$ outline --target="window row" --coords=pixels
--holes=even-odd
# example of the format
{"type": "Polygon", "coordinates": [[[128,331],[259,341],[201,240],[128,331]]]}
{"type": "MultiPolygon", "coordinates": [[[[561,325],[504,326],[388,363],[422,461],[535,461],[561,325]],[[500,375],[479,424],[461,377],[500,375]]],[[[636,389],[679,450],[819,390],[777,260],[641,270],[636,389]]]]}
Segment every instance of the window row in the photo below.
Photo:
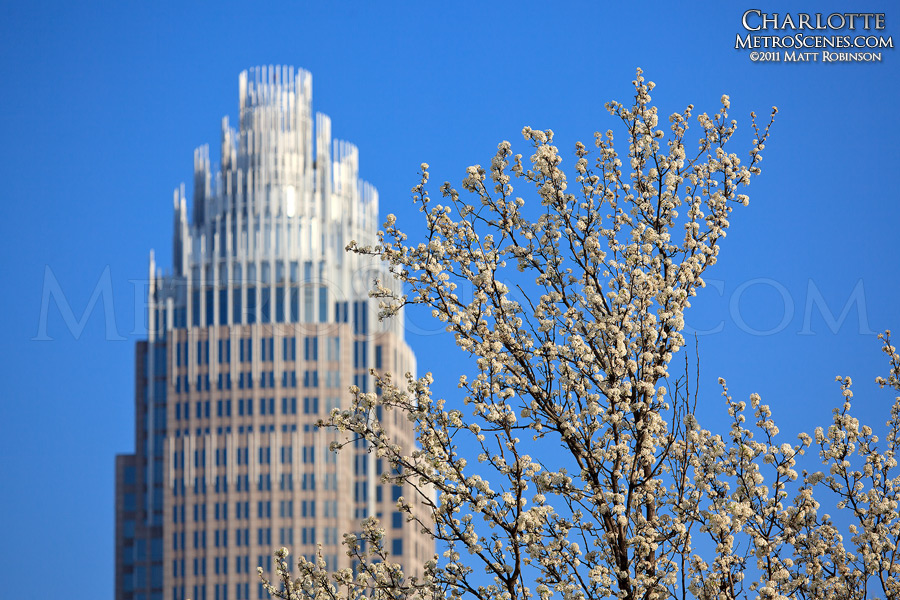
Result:
{"type": "MultiPolygon", "coordinates": [[[[325,545],[339,545],[340,541],[337,527],[331,526],[324,527],[300,527],[297,541],[304,545],[313,545],[317,544],[316,531],[320,530],[324,536],[321,542],[325,545]]],[[[214,543],[209,547],[220,548],[229,548],[229,530],[233,533],[234,547],[247,547],[251,545],[250,528],[215,530],[211,536],[214,543]]],[[[269,527],[261,527],[256,529],[255,541],[257,546],[272,546],[273,528],[269,527]]],[[[294,527],[279,527],[277,533],[277,543],[281,545],[294,545],[294,527]]],[[[206,531],[195,531],[193,535],[193,549],[200,550],[207,549],[206,542],[207,538],[206,531]]],[[[173,532],[172,537],[172,551],[178,551],[186,550],[184,532],[173,532]]],[[[199,557],[193,559],[194,565],[193,575],[206,575],[205,558],[199,557]]],[[[174,559],[173,564],[173,577],[184,576],[183,567],[184,559],[174,559]]],[[[220,564],[226,559],[216,558],[215,574],[227,573],[227,567],[220,564]]],[[[237,567],[237,573],[242,573],[241,567],[237,567]]],[[[236,561],[242,561],[241,557],[235,557],[236,561]]]]}
{"type": "MultiPolygon", "coordinates": [[[[185,586],[175,586],[171,588],[172,593],[171,600],[185,600],[190,597],[196,600],[232,600],[268,600],[270,596],[260,581],[255,584],[255,596],[251,599],[250,592],[252,583],[246,582],[240,582],[235,584],[212,584],[208,587],[214,591],[214,596],[207,596],[207,584],[193,585],[193,595],[187,597],[185,586]],[[234,589],[234,596],[229,596],[229,589],[234,589]]],[[[333,571],[337,569],[337,554],[324,556],[327,569],[333,571]]],[[[309,555],[308,560],[315,560],[315,556],[309,555]]],[[[129,587],[127,591],[131,591],[134,587],[129,587]]],[[[255,567],[252,572],[255,573],[255,567]]]]}
{"type": "MultiPolygon", "coordinates": [[[[238,399],[234,401],[228,399],[213,401],[198,401],[194,403],[194,408],[192,412],[190,402],[179,402],[174,404],[176,420],[188,419],[192,416],[197,419],[210,418],[214,415],[219,418],[232,416],[232,409],[234,405],[236,416],[254,416],[254,405],[259,415],[271,415],[276,414],[276,398],[246,399],[238,399]]],[[[293,415],[298,414],[298,403],[296,397],[282,397],[278,406],[282,415],[293,415]]],[[[300,409],[302,414],[319,415],[319,397],[303,397],[300,409]]],[[[326,402],[331,410],[337,402],[326,402]]]]}
{"type": "MultiPolygon", "coordinates": [[[[192,386],[188,375],[176,376],[174,380],[176,394],[193,392],[211,391],[211,382],[209,373],[198,373],[192,386]]],[[[281,371],[280,382],[282,388],[298,388],[298,378],[297,371],[291,370],[281,371]]],[[[258,387],[262,389],[274,389],[276,380],[275,371],[261,371],[258,381],[258,387]]],[[[251,389],[255,388],[253,374],[249,371],[238,372],[237,390],[251,389]]],[[[302,387],[311,388],[319,387],[318,370],[304,370],[302,377],[302,387]]],[[[218,372],[215,390],[232,390],[232,379],[228,373],[218,372]]],[[[336,370],[327,370],[326,375],[326,387],[341,387],[340,372],[336,370]]],[[[159,402],[165,402],[165,382],[160,382],[161,391],[156,394],[155,399],[159,402]]]]}
{"type": "MultiPolygon", "coordinates": [[[[232,477],[232,492],[245,492],[250,491],[250,482],[248,474],[239,474],[232,477]]],[[[316,487],[316,478],[314,473],[303,473],[298,483],[298,489],[302,491],[314,491],[316,487]]],[[[293,473],[282,473],[279,479],[277,489],[281,491],[294,491],[295,487],[293,473]]],[[[272,491],[271,474],[260,474],[255,482],[256,491],[272,491]]],[[[322,483],[322,489],[329,491],[337,490],[337,474],[333,472],[323,474],[322,483]]],[[[213,486],[215,493],[226,493],[230,491],[226,476],[220,475],[215,478],[213,486]]],[[[194,477],[193,494],[198,495],[207,493],[206,479],[202,477],[194,477]]],[[[176,478],[173,484],[173,496],[178,497],[185,497],[185,486],[183,478],[176,478]]],[[[134,510],[134,494],[125,494],[125,510],[134,510]]],[[[336,460],[336,453],[325,453],[325,464],[334,464],[336,460]]],[[[303,456],[311,457],[315,455],[310,447],[309,452],[303,456]]],[[[162,501],[161,496],[157,505],[161,505],[162,501]]],[[[200,520],[206,520],[204,515],[200,520]]]]}
{"type": "MultiPolygon", "coordinates": [[[[274,432],[277,427],[273,424],[258,424],[255,429],[261,433],[274,432]]],[[[232,426],[219,426],[215,428],[217,436],[230,435],[232,432],[232,426]]],[[[239,435],[254,432],[254,425],[240,425],[235,428],[239,435]]],[[[297,423],[283,423],[281,426],[281,432],[290,432],[297,431],[297,423]]],[[[191,434],[190,429],[177,429],[173,432],[176,438],[183,437],[188,438],[191,434]]],[[[194,432],[196,437],[201,437],[205,435],[210,435],[211,429],[208,427],[202,428],[197,427],[194,432]]],[[[317,427],[311,424],[307,423],[302,425],[303,431],[308,433],[320,431],[317,427]]],[[[338,406],[337,399],[326,399],[326,413],[330,412],[329,406],[333,408],[338,406]],[[334,400],[329,404],[328,400],[334,400]]],[[[161,456],[161,452],[157,451],[157,456],[161,456]]],[[[159,444],[155,449],[162,448],[159,444]]]]}
{"type": "MultiPolygon", "coordinates": [[[[291,445],[279,446],[277,460],[282,464],[292,464],[294,459],[294,447],[291,445]]],[[[259,446],[257,450],[257,464],[272,464],[272,446],[259,446]]],[[[220,448],[211,452],[209,456],[214,457],[215,466],[228,466],[228,454],[226,448],[220,448]]],[[[249,448],[245,447],[235,448],[235,465],[246,465],[250,463],[250,457],[249,448]]],[[[315,462],[315,451],[314,446],[301,446],[300,453],[302,463],[311,464],[315,462]]],[[[193,467],[198,468],[206,467],[206,448],[193,451],[193,467]]],[[[173,452],[173,466],[177,469],[185,469],[185,450],[173,452]]]]}
{"type": "MultiPolygon", "coordinates": [[[[307,285],[302,288],[302,314],[301,310],[301,287],[293,284],[287,288],[281,285],[275,287],[263,286],[258,287],[251,285],[246,287],[246,296],[240,287],[231,288],[231,322],[237,324],[272,323],[329,322],[328,288],[323,285],[311,286],[307,285]],[[317,294],[318,310],[316,314],[314,300],[317,294]],[[289,295],[285,299],[286,288],[289,295]]],[[[195,327],[229,324],[228,289],[220,289],[218,296],[218,315],[214,305],[214,290],[208,287],[201,296],[201,290],[195,289],[191,291],[191,311],[190,324],[195,327]],[[201,305],[201,300],[205,300],[205,306],[201,305]]],[[[347,322],[347,302],[336,302],[334,305],[333,322],[347,322]]],[[[175,312],[175,327],[185,327],[188,320],[183,310],[175,312]]],[[[161,310],[158,318],[165,318],[165,311],[161,310]]]]}
{"type": "MultiPolygon", "coordinates": [[[[298,336],[281,337],[281,356],[276,356],[275,336],[260,337],[260,361],[269,362],[279,359],[286,361],[297,361],[298,336]]],[[[319,336],[303,336],[303,361],[319,361],[319,336]]],[[[210,340],[197,340],[194,358],[196,365],[210,365],[210,340]]],[[[240,363],[249,363],[253,361],[253,341],[250,337],[237,339],[239,350],[238,357],[240,363]]],[[[216,355],[218,364],[227,364],[231,362],[231,338],[224,338],[217,341],[218,351],[216,355]]],[[[190,364],[188,341],[181,341],[174,344],[176,366],[182,367],[190,364]]],[[[340,359],[340,336],[331,336],[323,339],[327,345],[327,361],[336,361],[340,359]]],[[[156,363],[165,366],[164,356],[165,346],[161,344],[157,346],[158,357],[156,363]]]]}

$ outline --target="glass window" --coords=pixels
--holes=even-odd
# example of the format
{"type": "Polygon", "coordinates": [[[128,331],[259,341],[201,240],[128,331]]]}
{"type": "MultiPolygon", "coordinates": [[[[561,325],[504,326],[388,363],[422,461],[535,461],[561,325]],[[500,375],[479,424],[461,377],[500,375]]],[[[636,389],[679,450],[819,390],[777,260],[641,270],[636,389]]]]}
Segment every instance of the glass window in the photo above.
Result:
{"type": "MultiPolygon", "coordinates": [[[[256,322],[256,288],[253,286],[248,286],[247,291],[247,305],[245,322],[248,324],[252,324],[256,322]]],[[[247,359],[252,361],[252,357],[247,359]]]]}
{"type": "MultiPolygon", "coordinates": [[[[242,309],[241,296],[241,288],[239,287],[234,288],[232,293],[233,303],[233,311],[232,316],[233,322],[237,324],[242,323],[242,314],[241,307],[242,309]]],[[[236,269],[240,267],[237,264],[236,269]]]]}
{"type": "Polygon", "coordinates": [[[125,485],[134,485],[136,482],[136,468],[133,466],[126,466],[123,470],[123,481],[125,485]]]}
{"type": "Polygon", "coordinates": [[[227,289],[221,289],[219,293],[219,325],[226,325],[228,320],[227,303],[227,289]]]}

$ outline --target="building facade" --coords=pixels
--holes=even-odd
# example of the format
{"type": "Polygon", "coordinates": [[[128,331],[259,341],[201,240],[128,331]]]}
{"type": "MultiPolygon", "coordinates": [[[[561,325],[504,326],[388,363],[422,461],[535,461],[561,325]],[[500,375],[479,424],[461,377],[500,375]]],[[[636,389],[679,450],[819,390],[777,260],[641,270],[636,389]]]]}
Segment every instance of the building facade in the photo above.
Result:
{"type": "MultiPolygon", "coordinates": [[[[343,533],[359,531],[364,516],[379,515],[387,533],[387,549],[411,572],[433,555],[433,544],[394,509],[397,496],[413,497],[401,487],[380,482],[384,465],[358,441],[336,454],[328,449],[339,434],[315,427],[332,409],[350,406],[349,385],[374,392],[369,368],[397,373],[415,372],[415,359],[403,337],[403,315],[381,323],[366,292],[376,277],[386,285],[397,284],[369,259],[343,251],[349,240],[374,245],[378,214],[377,190],[358,178],[358,151],[351,143],[332,141],[329,117],[311,112],[311,75],[289,67],[259,67],[239,75],[240,116],[237,130],[223,118],[220,169],[212,172],[207,146],[195,151],[192,205],[189,214],[183,186],[174,193],[173,269],[163,273],[150,255],[148,301],[148,339],[137,344],[135,364],[135,452],[116,459],[116,600],[243,600],[268,597],[255,574],[258,565],[272,575],[272,551],[282,545],[311,558],[319,544],[330,569],[351,566],[341,544],[343,533]]],[[[412,425],[395,411],[384,424],[400,442],[413,445],[412,425]]]]}

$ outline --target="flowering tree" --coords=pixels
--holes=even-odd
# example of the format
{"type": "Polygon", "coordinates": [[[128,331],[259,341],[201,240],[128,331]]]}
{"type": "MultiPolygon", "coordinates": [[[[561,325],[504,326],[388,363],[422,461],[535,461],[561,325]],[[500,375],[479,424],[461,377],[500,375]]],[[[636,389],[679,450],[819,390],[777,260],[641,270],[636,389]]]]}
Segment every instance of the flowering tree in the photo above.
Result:
{"type": "MultiPolygon", "coordinates": [[[[736,130],[725,95],[718,113],[697,115],[699,146],[685,141],[694,108],[670,116],[664,129],[649,96],[654,86],[637,73],[631,106],[610,102],[606,109],[626,130],[623,150],[615,150],[612,130],[595,136],[593,151],[577,143],[573,182],[565,173],[551,131],[522,130],[534,150],[527,164],[503,141],[488,168],[469,167],[460,192],[444,183],[440,205],[429,197],[427,164],[413,193],[425,217],[425,243],[409,245],[390,214],[376,247],[348,246],[350,251],[379,257],[407,287],[401,298],[379,284],[374,291],[386,319],[406,304],[426,304],[474,361],[472,377],[460,376],[461,401],[453,404],[432,398],[430,374],[418,379],[376,372],[379,393],[354,392],[352,409],[333,412],[326,424],[363,439],[395,468],[383,478],[416,491],[417,503],[401,498],[398,508],[435,539],[439,553],[416,574],[404,574],[385,549],[379,523],[369,518],[360,535],[346,535],[344,543],[359,567],[329,573],[324,562],[299,559],[298,570],[289,569],[286,548],[277,552],[277,579],[265,585],[275,597],[333,600],[469,597],[504,600],[564,598],[832,598],[900,597],[897,447],[900,437],[900,398],[894,403],[885,444],[850,415],[850,379],[840,379],[844,400],[831,425],[793,443],[781,442],[769,408],[754,394],[749,403],[733,400],[720,379],[732,427],[723,436],[701,428],[695,415],[697,396],[688,376],[672,374],[672,359],[684,346],[684,313],[716,259],[734,206],[749,203],[742,190],[757,173],[772,119],[762,129],[752,120],[754,138],[746,161],[725,150],[736,130]],[[402,447],[386,434],[375,417],[377,408],[402,411],[416,425],[417,447],[402,447]],[[797,473],[798,457],[817,445],[825,473],[797,473]],[[541,205],[532,209],[513,193],[512,179],[534,186],[541,205]],[[842,510],[838,524],[820,510],[814,491],[842,510]]],[[[886,334],[883,346],[890,358],[891,378],[878,382],[900,390],[900,358],[886,334]]]]}

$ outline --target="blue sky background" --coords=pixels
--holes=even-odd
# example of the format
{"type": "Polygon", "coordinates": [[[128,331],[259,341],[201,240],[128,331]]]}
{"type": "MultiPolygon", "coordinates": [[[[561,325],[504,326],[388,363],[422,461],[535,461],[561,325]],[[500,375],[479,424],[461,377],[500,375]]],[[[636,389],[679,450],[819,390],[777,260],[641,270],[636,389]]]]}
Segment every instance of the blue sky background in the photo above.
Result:
{"type": "MultiPolygon", "coordinates": [[[[881,64],[756,64],[734,47],[744,9],[843,13],[852,3],[778,3],[778,8],[730,3],[648,3],[628,8],[604,8],[600,2],[544,3],[374,3],[370,2],[146,3],[5,2],[0,9],[0,175],[3,211],[0,260],[5,287],[0,295],[0,390],[0,598],[111,598],[113,581],[113,456],[133,449],[133,344],[142,337],[141,293],[134,283],[146,279],[148,251],[155,247],[159,265],[170,266],[172,190],[192,177],[192,150],[208,142],[217,154],[221,116],[237,117],[237,73],[257,64],[292,64],[313,72],[314,109],[331,115],[334,135],[359,145],[361,175],[379,188],[383,215],[393,211],[409,231],[418,226],[409,193],[422,160],[431,163],[433,181],[460,182],[467,164],[488,164],[500,139],[529,154],[519,134],[523,125],[554,129],[564,152],[612,124],[602,105],[610,99],[628,100],[635,66],[658,84],[653,96],[664,116],[693,102],[699,111],[716,111],[722,93],[732,96],[732,115],[746,127],[734,151],[746,153],[749,111],[767,114],[773,104],[781,110],[747,209],[737,210],[718,265],[709,274],[719,288],[706,290],[686,320],[700,330],[722,323],[722,332],[700,336],[702,384],[710,423],[721,420],[715,378],[724,375],[739,398],[759,391],[789,434],[826,422],[839,397],[835,374],[854,376],[859,412],[874,425],[887,419],[891,395],[876,390],[872,378],[886,369],[872,331],[900,327],[898,268],[898,93],[900,50],[886,50],[881,64]],[[110,269],[116,330],[107,327],[99,304],[77,338],[52,304],[46,326],[50,341],[38,341],[44,276],[48,267],[79,317],[105,269],[110,269]],[[836,317],[859,285],[863,295],[839,327],[831,327],[818,309],[804,315],[810,294],[817,291],[836,317]]],[[[411,315],[409,339],[419,356],[420,371],[433,370],[439,393],[451,397],[466,359],[449,360],[452,342],[421,316],[411,315]]],[[[885,2],[869,2],[854,9],[886,13],[887,32],[900,44],[900,12],[885,2]]]]}

